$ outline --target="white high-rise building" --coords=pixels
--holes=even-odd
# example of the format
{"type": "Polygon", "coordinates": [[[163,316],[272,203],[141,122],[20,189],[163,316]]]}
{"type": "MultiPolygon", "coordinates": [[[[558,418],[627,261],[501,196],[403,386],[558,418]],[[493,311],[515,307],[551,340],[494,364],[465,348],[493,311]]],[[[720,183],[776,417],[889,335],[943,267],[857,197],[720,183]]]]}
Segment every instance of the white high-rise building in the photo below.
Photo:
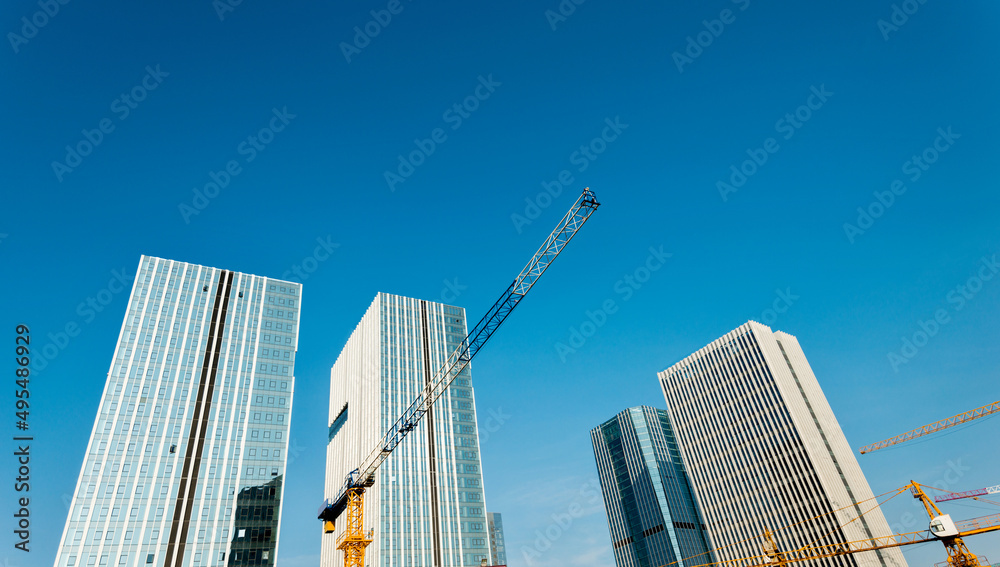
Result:
{"type": "Polygon", "coordinates": [[[197,265],[143,256],[140,262],[56,558],[55,567],[149,567],[275,565],[292,399],[301,292],[299,284],[197,265]]]}
{"type": "MultiPolygon", "coordinates": [[[[719,562],[762,554],[760,535],[769,527],[782,551],[809,545],[830,545],[892,534],[882,513],[870,499],[874,496],[796,338],[750,321],[658,374],[679,448],[719,562]]],[[[809,564],[827,567],[906,567],[906,562],[897,548],[813,560],[809,564]]]]}
{"type": "MultiPolygon", "coordinates": [[[[477,567],[490,556],[479,448],[475,403],[470,370],[466,368],[376,473],[376,484],[365,493],[365,529],[374,529],[374,541],[366,550],[365,563],[372,567],[477,567]]],[[[331,388],[325,498],[336,498],[348,473],[358,466],[459,344],[468,334],[464,309],[379,292],[350,337],[331,370],[331,388]]],[[[334,533],[323,535],[321,563],[325,567],[343,566],[343,555],[335,542],[345,528],[341,520],[334,533]]]]}

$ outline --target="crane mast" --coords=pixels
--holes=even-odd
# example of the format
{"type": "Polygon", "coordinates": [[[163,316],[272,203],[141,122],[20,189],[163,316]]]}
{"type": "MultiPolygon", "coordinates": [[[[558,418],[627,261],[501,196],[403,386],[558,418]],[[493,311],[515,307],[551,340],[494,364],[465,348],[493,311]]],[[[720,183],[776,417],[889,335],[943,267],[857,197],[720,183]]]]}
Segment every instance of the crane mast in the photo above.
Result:
{"type": "Polygon", "coordinates": [[[560,221],[528,263],[461,343],[448,357],[444,363],[356,469],[348,474],[336,498],[325,502],[317,517],[324,522],[326,533],[332,532],[336,521],[342,514],[347,513],[347,527],[338,539],[338,547],[345,552],[345,567],[364,567],[364,549],[372,542],[373,531],[364,532],[363,499],[365,489],[374,485],[376,471],[410,432],[414,430],[430,408],[444,393],[448,387],[468,366],[471,361],[562,251],[600,204],[591,190],[587,187],[560,221]]]}

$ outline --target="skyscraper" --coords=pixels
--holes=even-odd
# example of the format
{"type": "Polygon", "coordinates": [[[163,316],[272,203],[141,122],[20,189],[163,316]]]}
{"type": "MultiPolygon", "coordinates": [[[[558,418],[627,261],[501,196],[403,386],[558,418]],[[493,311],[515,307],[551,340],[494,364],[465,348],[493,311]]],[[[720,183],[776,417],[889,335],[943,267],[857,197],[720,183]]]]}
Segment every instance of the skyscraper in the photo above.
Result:
{"type": "MultiPolygon", "coordinates": [[[[374,542],[367,548],[365,562],[372,567],[478,567],[489,553],[475,405],[470,371],[467,367],[378,470],[375,484],[365,495],[365,527],[374,529],[374,542]]],[[[467,334],[464,309],[380,292],[367,310],[338,357],[331,371],[331,390],[325,497],[336,497],[347,474],[358,466],[467,334]]],[[[321,563],[324,567],[343,565],[342,552],[337,550],[337,540],[345,525],[340,522],[335,533],[323,535],[321,563]]]]}
{"type": "MultiPolygon", "coordinates": [[[[749,321],[659,374],[678,445],[715,547],[719,561],[762,554],[760,534],[767,528],[773,531],[779,548],[786,550],[810,544],[829,545],[891,534],[889,527],[877,506],[858,520],[850,521],[874,506],[873,502],[852,506],[874,496],[795,337],[749,321]]],[[[824,567],[906,567],[899,549],[887,549],[812,561],[824,567]]]]}
{"type": "Polygon", "coordinates": [[[57,555],[55,567],[142,567],[275,565],[294,379],[301,289],[299,284],[142,255],[57,555]]]}
{"type": "Polygon", "coordinates": [[[712,562],[705,536],[705,528],[692,495],[686,473],[665,411],[644,406],[627,409],[591,431],[591,435],[617,567],[656,567],[669,564],[684,567],[712,562]]]}
{"type": "Polygon", "coordinates": [[[507,561],[505,547],[502,518],[500,513],[488,512],[487,515],[491,557],[490,564],[495,566],[506,565],[507,561]]]}

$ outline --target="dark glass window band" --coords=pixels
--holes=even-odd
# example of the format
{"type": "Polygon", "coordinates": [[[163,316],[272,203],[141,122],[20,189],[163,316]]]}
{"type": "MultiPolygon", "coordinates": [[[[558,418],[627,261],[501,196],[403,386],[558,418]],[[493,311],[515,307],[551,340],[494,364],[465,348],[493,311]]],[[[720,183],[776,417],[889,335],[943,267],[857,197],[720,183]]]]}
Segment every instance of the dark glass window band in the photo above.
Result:
{"type": "Polygon", "coordinates": [[[178,567],[182,564],[195,495],[202,455],[204,448],[216,378],[233,277],[233,273],[221,270],[213,305],[212,318],[199,382],[198,391],[183,464],[182,474],[174,506],[174,512],[164,564],[165,567],[178,567]]]}

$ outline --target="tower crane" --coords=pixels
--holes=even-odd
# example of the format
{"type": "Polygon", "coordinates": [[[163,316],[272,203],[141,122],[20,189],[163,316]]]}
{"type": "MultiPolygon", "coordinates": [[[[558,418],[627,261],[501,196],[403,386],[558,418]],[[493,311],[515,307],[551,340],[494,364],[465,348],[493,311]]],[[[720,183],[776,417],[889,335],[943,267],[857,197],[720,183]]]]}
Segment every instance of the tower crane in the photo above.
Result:
{"type": "Polygon", "coordinates": [[[466,367],[599,206],[594,193],[586,188],[521,272],[448,358],[442,366],[356,469],[348,474],[341,489],[336,497],[325,502],[318,515],[323,522],[326,533],[333,533],[337,519],[346,512],[346,528],[338,540],[338,549],[344,550],[344,567],[364,567],[365,548],[372,542],[373,531],[364,531],[364,491],[374,485],[376,471],[408,434],[416,428],[421,419],[454,380],[466,367]]]}
{"type": "Polygon", "coordinates": [[[860,449],[861,454],[868,453],[926,435],[983,417],[1000,412],[1000,400],[993,403],[938,421],[879,442],[868,445],[860,449]]]}
{"type": "Polygon", "coordinates": [[[1000,494],[1000,484],[997,485],[963,492],[950,492],[946,494],[934,497],[935,502],[942,502],[967,498],[976,498],[993,494],[1000,494]]]}
{"type": "Polygon", "coordinates": [[[909,489],[915,498],[921,500],[930,518],[929,529],[842,543],[815,546],[809,545],[790,550],[781,550],[770,529],[766,529],[763,536],[762,553],[755,556],[702,564],[694,567],[734,566],[739,567],[785,567],[789,564],[916,544],[936,540],[941,541],[948,552],[948,567],[985,567],[977,556],[971,553],[962,538],[1000,530],[1000,513],[957,522],[948,514],[943,514],[923,490],[921,484],[912,481],[907,485],[897,490],[896,495],[909,489]]]}

